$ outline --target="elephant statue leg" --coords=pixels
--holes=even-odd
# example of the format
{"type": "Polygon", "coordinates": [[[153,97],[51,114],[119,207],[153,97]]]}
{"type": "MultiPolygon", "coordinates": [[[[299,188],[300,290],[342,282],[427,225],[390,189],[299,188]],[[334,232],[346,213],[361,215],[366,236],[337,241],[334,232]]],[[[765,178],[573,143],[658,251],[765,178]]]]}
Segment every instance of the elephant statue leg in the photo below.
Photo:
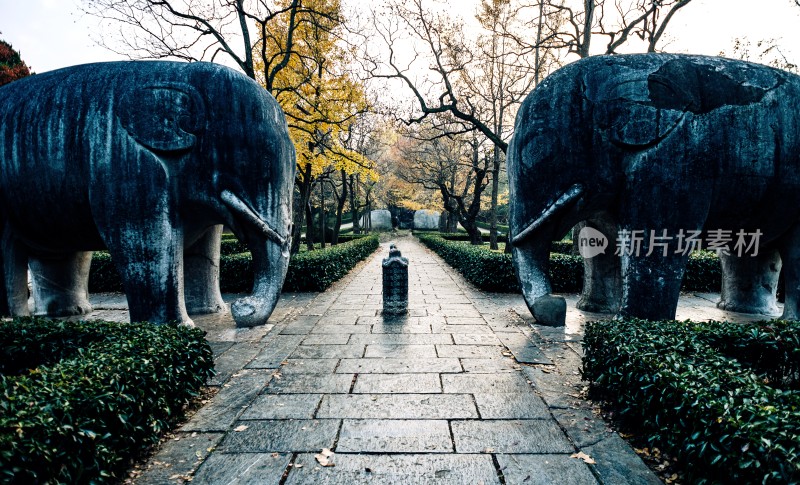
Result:
{"type": "Polygon", "coordinates": [[[721,298],[716,307],[726,310],[745,313],[768,314],[774,314],[778,312],[776,293],[782,264],[780,256],[777,250],[766,250],[754,257],[746,255],[739,257],[735,255],[720,255],[723,275],[722,282],[721,298]]]}
{"type": "Polygon", "coordinates": [[[89,313],[92,309],[88,299],[88,280],[93,252],[77,252],[75,253],[30,258],[29,263],[32,276],[32,284],[35,315],[59,317],[67,316],[82,315],[89,313]]]}
{"type": "Polygon", "coordinates": [[[186,306],[189,314],[199,314],[216,313],[224,311],[226,307],[221,295],[219,286],[220,268],[220,243],[222,231],[222,225],[215,225],[210,228],[195,242],[184,250],[184,277],[186,306]]]}
{"type": "Polygon", "coordinates": [[[784,237],[783,235],[779,249],[784,277],[785,293],[784,311],[780,319],[791,320],[800,320],[800,224],[795,224],[784,237]]]}
{"type": "Polygon", "coordinates": [[[3,224],[2,237],[2,252],[0,256],[0,262],[2,266],[3,283],[0,287],[2,291],[0,295],[0,316],[25,316],[29,315],[28,299],[29,297],[27,276],[28,272],[27,259],[27,252],[25,248],[19,241],[15,239],[7,224],[3,224]]]}
{"type": "Polygon", "coordinates": [[[576,307],[584,311],[602,313],[616,313],[620,307],[622,281],[621,276],[621,267],[620,258],[615,254],[617,230],[617,226],[609,216],[601,215],[578,224],[575,228],[578,234],[583,227],[591,227],[598,230],[608,238],[609,243],[605,252],[584,260],[584,272],[583,289],[576,307]]]}

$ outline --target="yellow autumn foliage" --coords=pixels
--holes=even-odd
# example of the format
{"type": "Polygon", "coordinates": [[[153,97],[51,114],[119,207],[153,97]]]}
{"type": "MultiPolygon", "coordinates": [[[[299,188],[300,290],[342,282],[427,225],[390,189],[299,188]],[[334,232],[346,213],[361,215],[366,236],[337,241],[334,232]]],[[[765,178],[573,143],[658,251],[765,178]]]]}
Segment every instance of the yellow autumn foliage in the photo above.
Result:
{"type": "MultiPolygon", "coordinates": [[[[362,154],[343,146],[342,139],[360,114],[365,113],[370,107],[363,85],[347,71],[348,55],[338,39],[341,28],[339,0],[304,0],[296,15],[291,52],[286,67],[278,72],[272,83],[272,92],[286,114],[290,133],[296,149],[298,170],[301,174],[310,163],[312,178],[328,169],[343,170],[349,174],[359,173],[366,179],[377,179],[374,163],[362,154]]],[[[290,21],[290,13],[286,12],[276,21],[269,23],[266,32],[255,46],[256,51],[265,46],[268,58],[281,59],[287,50],[287,33],[290,21]]],[[[287,0],[278,0],[279,8],[287,8],[291,2],[287,0]]],[[[256,60],[256,71],[264,73],[264,64],[256,60]]]]}

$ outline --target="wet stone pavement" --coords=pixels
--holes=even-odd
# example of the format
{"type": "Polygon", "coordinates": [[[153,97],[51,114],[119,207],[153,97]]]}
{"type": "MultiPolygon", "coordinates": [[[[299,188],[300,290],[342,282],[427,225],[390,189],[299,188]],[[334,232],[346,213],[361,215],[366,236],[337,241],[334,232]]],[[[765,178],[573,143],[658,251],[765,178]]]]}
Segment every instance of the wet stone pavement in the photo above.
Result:
{"type": "MultiPolygon", "coordinates": [[[[406,317],[382,318],[381,259],[389,254],[387,244],[324,294],[285,294],[267,326],[236,330],[229,314],[195,317],[196,324],[206,330],[215,355],[217,374],[209,383],[220,391],[160,448],[134,482],[140,484],[180,483],[189,478],[195,484],[499,484],[625,484],[661,483],[622,439],[605,424],[579,396],[582,323],[604,317],[574,310],[575,297],[569,297],[568,326],[556,329],[535,325],[520,295],[489,294],[478,291],[412,236],[395,240],[404,256],[409,258],[409,312],[406,317]],[[324,449],[331,449],[333,466],[323,467],[314,456],[324,449]],[[586,460],[572,455],[584,453],[586,460]]],[[[680,318],[739,316],[715,310],[709,295],[683,297],[680,318]]],[[[96,295],[94,318],[125,319],[124,297],[96,295]]]]}

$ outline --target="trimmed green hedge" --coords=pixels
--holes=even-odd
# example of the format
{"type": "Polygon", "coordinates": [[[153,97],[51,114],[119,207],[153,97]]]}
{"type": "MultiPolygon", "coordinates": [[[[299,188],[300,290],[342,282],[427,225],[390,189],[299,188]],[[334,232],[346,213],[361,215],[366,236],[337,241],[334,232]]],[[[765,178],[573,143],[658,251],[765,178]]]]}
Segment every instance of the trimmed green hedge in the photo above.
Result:
{"type": "MultiPolygon", "coordinates": [[[[282,291],[293,292],[323,291],[336,281],[345,275],[359,262],[374,252],[379,245],[378,235],[358,236],[339,238],[349,240],[328,248],[298,253],[291,257],[287,276],[282,291]]],[[[220,260],[220,288],[222,292],[239,293],[252,291],[253,273],[251,256],[244,245],[234,238],[224,236],[221,243],[222,253],[220,260]],[[242,248],[246,250],[235,253],[227,252],[242,248]]],[[[89,279],[89,291],[93,293],[100,292],[124,292],[123,286],[118,273],[108,253],[104,251],[96,251],[93,256],[89,279]]]]}
{"type": "Polygon", "coordinates": [[[107,322],[68,322],[34,318],[19,318],[0,322],[0,347],[4,355],[0,377],[0,482],[18,484],[41,483],[103,483],[120,481],[131,459],[159,441],[160,436],[182,416],[184,407],[213,373],[212,352],[201,330],[171,325],[156,326],[148,323],[122,324],[107,322]]]}
{"type": "MultiPolygon", "coordinates": [[[[484,291],[497,292],[519,292],[519,286],[513,268],[511,255],[492,252],[485,246],[475,246],[466,241],[454,240],[439,233],[415,233],[419,240],[439,255],[473,284],[484,291]]],[[[701,251],[690,255],[683,281],[683,289],[687,291],[720,291],[721,283],[721,266],[718,258],[713,252],[701,251]]],[[[553,251],[550,255],[550,264],[549,271],[553,291],[559,293],[576,293],[582,290],[584,268],[582,256],[566,254],[553,251]]],[[[571,247],[571,241],[553,242],[553,248],[564,250],[567,246],[571,247]]]]}
{"type": "Polygon", "coordinates": [[[628,424],[645,433],[650,443],[677,456],[691,483],[798,483],[800,479],[800,393],[797,389],[800,357],[800,322],[773,321],[744,325],[714,322],[668,321],[654,322],[631,319],[622,321],[601,321],[588,325],[584,339],[583,377],[592,383],[592,395],[606,400],[619,410],[619,416],[628,424]]]}

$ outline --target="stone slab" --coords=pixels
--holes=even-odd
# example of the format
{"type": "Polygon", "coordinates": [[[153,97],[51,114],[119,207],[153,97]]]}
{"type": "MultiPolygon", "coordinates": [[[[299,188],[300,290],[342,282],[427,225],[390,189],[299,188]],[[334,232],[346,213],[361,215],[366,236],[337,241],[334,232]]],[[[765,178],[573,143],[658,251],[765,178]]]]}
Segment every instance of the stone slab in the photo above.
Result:
{"type": "MultiPolygon", "coordinates": [[[[580,459],[571,458],[565,454],[497,454],[497,460],[507,484],[546,485],[558,484],[581,485],[597,485],[598,482],[586,464],[580,459]]],[[[624,482],[606,482],[610,483],[626,483],[624,482]]]]}
{"type": "Polygon", "coordinates": [[[414,345],[380,344],[372,344],[366,346],[366,352],[363,356],[367,358],[436,358],[437,354],[434,345],[414,345]]]}
{"type": "Polygon", "coordinates": [[[494,334],[462,334],[453,334],[453,338],[456,345],[478,345],[497,346],[502,345],[500,341],[494,334]]]}
{"type": "Polygon", "coordinates": [[[293,359],[320,359],[343,358],[356,358],[365,357],[364,353],[365,345],[357,345],[350,344],[346,345],[299,345],[289,357],[293,359]]]}
{"type": "Polygon", "coordinates": [[[504,420],[482,421],[452,421],[451,425],[457,453],[479,453],[483,452],[504,453],[572,453],[575,449],[553,419],[544,419],[542,420],[504,420]]]}
{"type": "Polygon", "coordinates": [[[405,419],[458,419],[479,418],[472,396],[454,394],[340,394],[324,396],[316,417],[325,419],[336,418],[405,419]]]}
{"type": "Polygon", "coordinates": [[[596,461],[595,468],[603,483],[621,483],[641,485],[660,485],[661,481],[633,451],[627,443],[615,433],[608,435],[605,439],[595,444],[581,449],[596,461]]]}
{"type": "Polygon", "coordinates": [[[420,359],[415,359],[373,358],[371,359],[365,358],[363,359],[342,359],[336,373],[430,373],[461,372],[462,369],[458,359],[452,358],[420,359]]]}
{"type": "Polygon", "coordinates": [[[550,419],[550,411],[540,397],[531,392],[526,392],[522,393],[475,393],[474,396],[481,419],[550,419]]]}
{"type": "MultiPolygon", "coordinates": [[[[371,327],[373,334],[431,334],[431,325],[415,325],[393,324],[376,324],[371,327]]],[[[362,326],[362,328],[368,328],[370,327],[362,326]]]]}
{"type": "Polygon", "coordinates": [[[448,357],[467,358],[500,358],[503,348],[499,346],[473,345],[437,345],[436,349],[438,356],[444,358],[448,357]]]}
{"type": "Polygon", "coordinates": [[[318,452],[324,448],[333,448],[340,425],[340,420],[265,420],[263,421],[242,421],[237,423],[248,427],[238,432],[229,432],[220,446],[220,452],[237,453],[282,452],[318,452]]]}
{"type": "Polygon", "coordinates": [[[279,371],[282,375],[297,374],[301,373],[308,374],[326,374],[333,373],[340,360],[336,358],[330,359],[294,359],[290,358],[285,360],[279,371]]]}
{"type": "Polygon", "coordinates": [[[353,379],[353,374],[340,373],[336,374],[288,374],[284,375],[279,379],[273,379],[263,392],[274,394],[301,393],[301,394],[314,393],[348,393],[351,387],[353,379]]]}
{"type": "Polygon", "coordinates": [[[442,393],[440,374],[359,374],[352,392],[355,393],[442,393]]]}
{"type": "Polygon", "coordinates": [[[242,414],[238,419],[243,420],[297,419],[309,419],[313,418],[316,411],[322,398],[322,394],[261,394],[255,399],[242,414]]]}
{"type": "Polygon", "coordinates": [[[176,433],[174,438],[163,442],[159,449],[151,459],[141,475],[137,478],[136,483],[143,485],[159,485],[170,482],[170,477],[177,475],[188,476],[198,468],[202,462],[223,437],[223,433],[176,433]]]}
{"type": "Polygon", "coordinates": [[[350,343],[355,344],[365,344],[369,345],[373,344],[392,345],[423,345],[446,344],[453,344],[453,339],[450,334],[431,334],[359,334],[350,336],[350,343]]]}
{"type": "Polygon", "coordinates": [[[447,420],[396,420],[358,419],[356,420],[344,420],[336,448],[337,452],[369,452],[392,453],[446,453],[454,451],[447,420]]]}
{"type": "Polygon", "coordinates": [[[251,342],[237,342],[219,356],[214,358],[214,364],[216,373],[209,381],[209,385],[220,385],[226,382],[232,375],[240,370],[260,352],[262,344],[251,342]]]}
{"type": "MultiPolygon", "coordinates": [[[[343,345],[347,344],[351,337],[351,334],[310,334],[302,341],[301,345],[343,345]]],[[[356,344],[360,342],[352,342],[356,344]]]]}
{"type": "Polygon", "coordinates": [[[445,333],[456,334],[460,333],[465,334],[494,334],[488,325],[460,325],[438,324],[431,325],[432,333],[445,333]]]}
{"type": "Polygon", "coordinates": [[[524,335],[520,333],[510,333],[500,332],[495,334],[501,341],[512,353],[517,361],[521,363],[536,364],[552,364],[552,361],[540,350],[524,335]]]}
{"type": "Polygon", "coordinates": [[[215,453],[206,460],[194,476],[193,483],[208,485],[226,485],[230,484],[243,485],[278,485],[286,468],[290,463],[292,455],[287,453],[282,454],[264,453],[215,453]]]}
{"type": "Polygon", "coordinates": [[[248,364],[247,368],[262,368],[275,369],[279,367],[283,361],[289,357],[289,356],[300,343],[304,339],[304,335],[276,335],[268,339],[260,353],[248,364]]]}
{"type": "Polygon", "coordinates": [[[498,372],[519,372],[522,367],[513,360],[514,359],[499,357],[501,358],[483,359],[462,358],[460,360],[465,372],[470,373],[485,373],[492,374],[498,372]]]}
{"type": "Polygon", "coordinates": [[[359,485],[419,485],[423,484],[456,485],[472,484],[495,485],[500,484],[490,455],[421,454],[367,455],[360,454],[336,453],[333,457],[335,467],[319,468],[313,454],[300,454],[294,462],[301,467],[292,467],[286,482],[287,485],[313,484],[326,485],[338,484],[359,485]]]}
{"type": "Polygon", "coordinates": [[[272,377],[272,372],[268,370],[243,370],[232,376],[226,385],[181,428],[184,431],[227,431],[231,425],[257,395],[270,381],[272,377]]]}
{"type": "Polygon", "coordinates": [[[446,374],[442,375],[443,392],[448,393],[527,393],[533,394],[533,390],[525,378],[519,373],[503,373],[492,376],[485,374],[471,373],[469,374],[446,374]]]}
{"type": "Polygon", "coordinates": [[[332,325],[321,323],[312,328],[311,334],[350,334],[369,333],[371,327],[363,325],[332,325]]]}

